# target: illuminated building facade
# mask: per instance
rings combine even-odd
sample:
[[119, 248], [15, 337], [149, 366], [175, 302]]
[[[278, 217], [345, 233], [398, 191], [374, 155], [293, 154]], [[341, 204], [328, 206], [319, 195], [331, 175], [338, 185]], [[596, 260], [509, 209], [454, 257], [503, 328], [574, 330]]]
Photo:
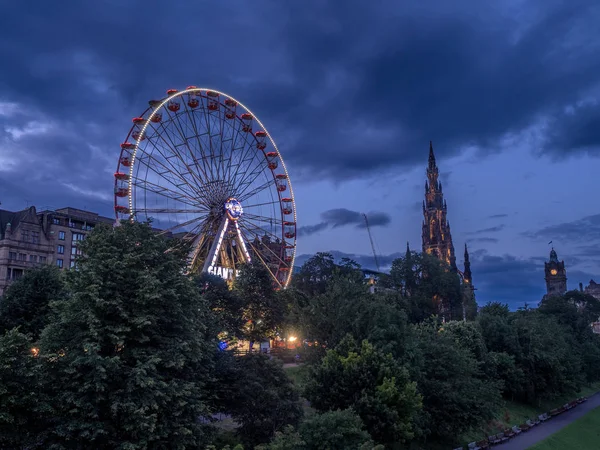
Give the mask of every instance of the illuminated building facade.
[[430, 141], [429, 158], [427, 172], [427, 180], [425, 184], [425, 199], [423, 203], [423, 210], [424, 220], [422, 226], [422, 249], [424, 253], [434, 255], [449, 264], [450, 268], [455, 271], [457, 270], [455, 253], [450, 229], [450, 225], [447, 219], [447, 207], [446, 202], [443, 197], [442, 185], [439, 179], [439, 172], [436, 162], [431, 141]]
[[555, 296], [563, 296], [567, 291], [567, 282], [566, 271], [564, 261], [559, 261], [556, 251], [552, 248], [550, 253], [550, 257], [549, 261], [544, 263], [545, 269], [545, 277], [547, 293], [542, 300], [548, 297]]

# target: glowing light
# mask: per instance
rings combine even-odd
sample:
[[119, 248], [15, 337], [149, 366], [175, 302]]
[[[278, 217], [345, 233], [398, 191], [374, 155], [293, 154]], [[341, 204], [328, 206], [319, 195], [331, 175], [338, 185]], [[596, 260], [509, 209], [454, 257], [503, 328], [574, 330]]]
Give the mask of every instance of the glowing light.
[[35, 357], [37, 357], [39, 354], [39, 348], [35, 348], [35, 347], [31, 349], [31, 354]]
[[289, 342], [295, 342], [297, 339], [298, 338], [294, 336], [290, 336], [288, 339]]

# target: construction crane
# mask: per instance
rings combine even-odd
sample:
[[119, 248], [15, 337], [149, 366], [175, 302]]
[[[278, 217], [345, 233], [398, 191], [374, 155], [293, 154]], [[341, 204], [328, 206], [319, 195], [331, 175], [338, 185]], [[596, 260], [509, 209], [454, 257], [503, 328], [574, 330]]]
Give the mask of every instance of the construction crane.
[[380, 272], [380, 268], [378, 260], [376, 253], [375, 247], [370, 228], [367, 216], [364, 212], [363, 214], [364, 218], [370, 241], [370, 242], [372, 249], [376, 267], [378, 272]]

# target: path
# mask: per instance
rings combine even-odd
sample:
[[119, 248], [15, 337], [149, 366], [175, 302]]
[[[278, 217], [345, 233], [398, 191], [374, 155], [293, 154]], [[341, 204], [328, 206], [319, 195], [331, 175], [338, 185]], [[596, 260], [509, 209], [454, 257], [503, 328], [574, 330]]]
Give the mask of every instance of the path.
[[539, 425], [526, 432], [524, 432], [503, 444], [496, 446], [502, 450], [524, 450], [557, 432], [569, 424], [580, 418], [592, 410], [600, 406], [600, 394], [596, 394], [588, 398], [588, 400], [572, 409], [552, 418], [546, 422]]

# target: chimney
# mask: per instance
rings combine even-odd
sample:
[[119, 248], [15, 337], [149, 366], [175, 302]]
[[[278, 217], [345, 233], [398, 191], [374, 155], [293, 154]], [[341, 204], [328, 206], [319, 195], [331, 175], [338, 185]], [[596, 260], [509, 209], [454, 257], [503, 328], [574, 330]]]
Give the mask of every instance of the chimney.
[[580, 293], [581, 292], [583, 292], [583, 285], [580, 281], [579, 286]]

